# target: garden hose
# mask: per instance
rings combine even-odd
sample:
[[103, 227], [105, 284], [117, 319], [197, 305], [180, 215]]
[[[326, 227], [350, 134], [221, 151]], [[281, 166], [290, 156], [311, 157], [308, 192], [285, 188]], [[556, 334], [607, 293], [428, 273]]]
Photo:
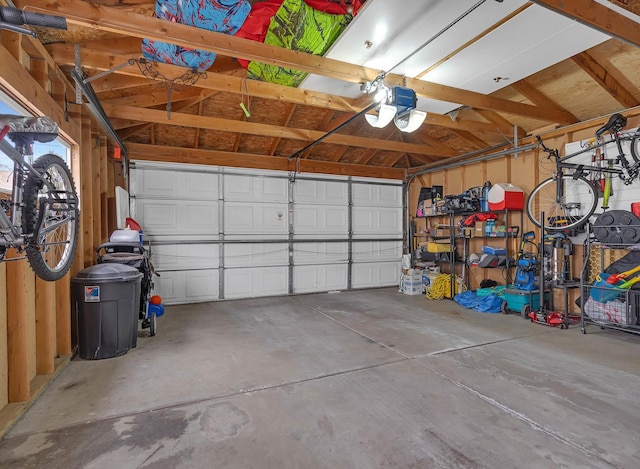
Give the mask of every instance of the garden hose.
[[[451, 280], [452, 276], [449, 274], [440, 274], [432, 280], [425, 290], [425, 297], [430, 300], [438, 300], [443, 299], [446, 297], [450, 297], [451, 291]], [[454, 276], [456, 283], [454, 294], [462, 291], [466, 291], [466, 287], [463, 283], [458, 281], [460, 277]]]

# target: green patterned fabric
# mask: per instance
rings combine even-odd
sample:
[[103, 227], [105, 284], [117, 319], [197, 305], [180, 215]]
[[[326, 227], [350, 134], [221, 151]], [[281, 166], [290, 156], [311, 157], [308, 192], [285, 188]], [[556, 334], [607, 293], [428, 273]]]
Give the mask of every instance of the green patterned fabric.
[[[318, 55], [323, 55], [329, 48], [342, 32], [352, 19], [352, 15], [333, 15], [316, 10], [309, 6], [302, 0], [284, 0], [276, 14], [272, 19], [264, 41], [267, 44]], [[257, 62], [251, 62], [248, 67], [248, 77], [254, 79], [295, 87], [299, 85], [307, 75], [306, 72], [264, 64]]]

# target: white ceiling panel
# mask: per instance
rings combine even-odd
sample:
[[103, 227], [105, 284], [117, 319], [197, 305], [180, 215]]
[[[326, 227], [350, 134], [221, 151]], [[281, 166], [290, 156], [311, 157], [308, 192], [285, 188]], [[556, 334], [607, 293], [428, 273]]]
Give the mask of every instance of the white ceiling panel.
[[[559, 62], [606, 40], [608, 36], [543, 8], [534, 5], [424, 76], [424, 80], [448, 85], [482, 93], [490, 93]], [[495, 82], [495, 77], [509, 78]]]
[[[526, 2], [522, 0], [513, 0], [501, 3], [491, 0], [486, 2], [468, 16], [457, 23], [436, 39], [432, 38], [475, 4], [478, 0], [458, 0], [454, 3], [447, 0], [403, 0], [399, 1], [377, 0], [369, 0], [325, 56], [338, 60], [398, 74], [414, 77], [475, 36], [480, 34], [501, 18], [506, 16]], [[302, 84], [300, 88], [352, 97], [361, 96], [359, 85], [311, 75]], [[431, 39], [431, 43], [395, 69], [390, 70]], [[367, 41], [371, 42], [371, 48], [364, 47]]]
[[[486, 31], [490, 32], [425, 75], [422, 79], [459, 88], [488, 94], [605, 41], [608, 36], [537, 5], [532, 5], [499, 27], [490, 31], [496, 23], [528, 2], [524, 0], [495, 1], [487, 0], [467, 16], [454, 24], [454, 20], [477, 4], [477, 0], [405, 0], [399, 1], [369, 0], [325, 56], [338, 60], [411, 77], [418, 75]], [[355, 98], [362, 96], [359, 85], [310, 74], [300, 88]], [[419, 98], [418, 109], [432, 112], [445, 113], [457, 108], [459, 104]], [[371, 48], [364, 47], [367, 41], [371, 41]], [[421, 51], [415, 51], [428, 42]], [[495, 77], [507, 78], [495, 81]]]

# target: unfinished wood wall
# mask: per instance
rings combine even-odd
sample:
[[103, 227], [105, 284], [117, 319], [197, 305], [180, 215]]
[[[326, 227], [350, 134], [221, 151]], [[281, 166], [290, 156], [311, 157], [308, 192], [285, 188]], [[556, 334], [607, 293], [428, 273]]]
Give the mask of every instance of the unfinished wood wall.
[[[410, 217], [415, 215], [419, 196], [420, 188], [441, 184], [444, 188], [444, 195], [460, 193], [472, 187], [482, 185], [488, 180], [494, 183], [511, 183], [523, 189], [525, 196], [541, 181], [549, 177], [553, 168], [552, 163], [540, 164], [541, 155], [536, 151], [520, 152], [517, 156], [512, 155], [429, 173], [416, 177], [410, 187], [408, 200]], [[551, 148], [560, 148], [562, 153], [566, 143], [593, 137], [595, 130], [608, 120], [608, 117], [585, 124], [580, 124], [548, 133], [544, 136], [545, 144]], [[503, 269], [485, 269], [471, 267], [469, 271], [470, 287], [475, 290], [483, 279], [492, 279], [504, 286]], [[624, 113], [628, 120], [627, 128], [640, 127], [640, 113], [638, 109]], [[574, 255], [573, 274], [578, 278], [582, 255], [581, 246], [578, 246]], [[539, 232], [524, 213], [524, 224], [522, 228], [525, 231], [532, 230], [536, 231], [536, 240], [539, 240]], [[484, 241], [481, 237], [470, 241], [470, 252], [479, 252]], [[519, 224], [520, 218], [518, 213], [510, 216], [509, 225]], [[517, 252], [518, 239], [511, 240], [511, 252]], [[424, 220], [414, 220], [418, 227], [424, 226]], [[498, 241], [491, 241], [491, 245], [504, 246]], [[556, 297], [555, 304], [563, 304], [560, 297]], [[555, 295], [560, 295], [562, 291], [558, 290]], [[573, 305], [575, 313], [578, 308]]]
[[[95, 248], [108, 239], [107, 235], [114, 227], [109, 224], [109, 206], [113, 206], [114, 193], [113, 184], [109, 185], [109, 168], [119, 165], [109, 161], [107, 141], [96, 124], [80, 105], [69, 104], [70, 118], [65, 121], [64, 96], [74, 96], [74, 91], [39, 43], [6, 31], [1, 32], [0, 59], [3, 64], [0, 80], [0, 88], [34, 113], [47, 115], [57, 121], [66, 140], [72, 145], [71, 166], [75, 184], [81, 199], [81, 221], [79, 243], [72, 269], [64, 278], [56, 282], [44, 282], [36, 277], [25, 259], [0, 263], [0, 438], [63, 366], [72, 355], [70, 280], [79, 270], [95, 263]], [[20, 256], [15, 252], [9, 252], [7, 258]]]

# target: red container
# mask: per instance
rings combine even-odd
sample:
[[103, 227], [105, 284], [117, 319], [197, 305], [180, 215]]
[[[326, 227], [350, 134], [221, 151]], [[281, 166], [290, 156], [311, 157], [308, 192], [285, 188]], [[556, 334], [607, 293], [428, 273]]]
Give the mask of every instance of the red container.
[[490, 210], [522, 210], [524, 207], [524, 194], [523, 190], [509, 183], [498, 183], [493, 185], [489, 191], [488, 197], [489, 207]]
[[631, 203], [631, 210], [633, 214], [640, 218], [640, 202], [634, 202], [636, 203]]

